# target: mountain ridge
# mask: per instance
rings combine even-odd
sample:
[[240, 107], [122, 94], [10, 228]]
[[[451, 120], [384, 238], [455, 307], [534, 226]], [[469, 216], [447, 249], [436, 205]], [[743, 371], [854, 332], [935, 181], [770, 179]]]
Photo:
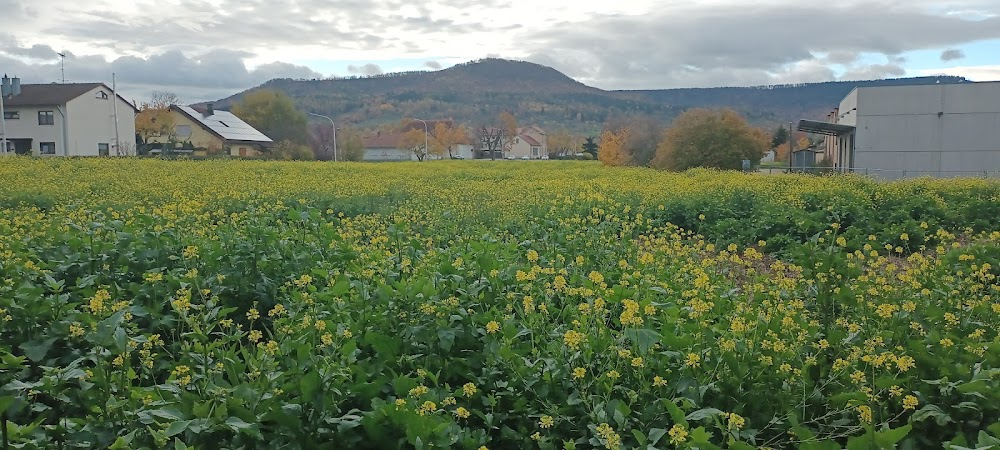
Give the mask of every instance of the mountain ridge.
[[562, 128], [580, 133], [595, 134], [609, 118], [627, 115], [646, 115], [666, 123], [685, 109], [699, 107], [732, 107], [759, 125], [775, 125], [802, 118], [822, 119], [856, 86], [913, 85], [971, 82], [963, 77], [942, 76], [856, 81], [837, 81], [744, 87], [687, 88], [632, 90], [604, 90], [586, 85], [550, 67], [530, 62], [491, 58], [485, 58], [434, 71], [415, 71], [366, 76], [313, 80], [276, 79], [216, 102], [223, 109], [248, 92], [260, 89], [275, 89], [287, 93], [301, 110], [332, 116], [337, 121], [370, 128], [407, 117], [450, 118], [476, 126], [493, 124], [501, 111], [513, 112], [521, 123], [537, 124], [545, 128]]

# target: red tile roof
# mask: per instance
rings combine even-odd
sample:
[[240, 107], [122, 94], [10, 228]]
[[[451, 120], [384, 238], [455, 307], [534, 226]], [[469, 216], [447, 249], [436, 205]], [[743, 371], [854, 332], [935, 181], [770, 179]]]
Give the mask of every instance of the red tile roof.
[[533, 146], [540, 146], [541, 144], [531, 136], [526, 134], [523, 134], [519, 136], [519, 137], [530, 145]]

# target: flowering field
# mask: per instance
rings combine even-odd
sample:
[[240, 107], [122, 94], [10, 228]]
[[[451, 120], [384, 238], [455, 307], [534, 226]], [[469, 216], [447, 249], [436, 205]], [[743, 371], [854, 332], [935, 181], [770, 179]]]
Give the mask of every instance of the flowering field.
[[209, 161], [7, 159], [0, 161], [0, 408], [5, 432], [0, 448], [225, 449], [301, 448], [618, 449], [772, 449], [998, 448], [1000, 436], [1000, 184], [981, 180], [918, 180], [887, 184], [849, 177], [760, 176], [702, 171], [673, 174], [637, 169], [607, 169], [590, 163], [447, 162], [370, 165]]

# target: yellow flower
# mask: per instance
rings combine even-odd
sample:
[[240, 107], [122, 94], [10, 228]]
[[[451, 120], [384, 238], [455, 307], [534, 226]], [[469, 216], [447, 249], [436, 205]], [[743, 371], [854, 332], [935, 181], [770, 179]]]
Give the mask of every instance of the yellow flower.
[[701, 357], [697, 354], [693, 353], [688, 353], [685, 361], [685, 365], [689, 367], [696, 368], [700, 366]]
[[613, 380], [620, 378], [620, 374], [615, 370], [611, 370], [611, 371], [607, 373], [607, 377]]
[[463, 386], [462, 390], [466, 397], [470, 397], [474, 395], [478, 390], [475, 384], [469, 382], [464, 385]]
[[727, 418], [727, 426], [729, 430], [738, 430], [742, 429], [745, 425], [745, 418], [735, 413], [727, 413], [723, 415]]
[[351, 338], [353, 335], [351, 331], [349, 329], [345, 328], [341, 333], [342, 336], [346, 338]]
[[631, 363], [632, 367], [639, 368], [644, 367], [644, 361], [642, 357], [636, 357], [631, 360]]
[[246, 314], [247, 318], [252, 321], [260, 318], [260, 314], [258, 310], [255, 308], [251, 308]]
[[554, 420], [551, 416], [547, 415], [544, 415], [540, 418], [539, 425], [541, 428], [546, 429], [551, 428], [554, 424]]
[[915, 396], [911, 395], [907, 395], [902, 402], [904, 410], [913, 410], [918, 406], [919, 402]]
[[528, 260], [528, 261], [533, 263], [537, 261], [539, 258], [539, 254], [534, 250], [529, 250], [526, 255]]
[[872, 415], [872, 409], [866, 405], [862, 405], [855, 408], [859, 414], [860, 420], [864, 423], [868, 424], [872, 423], [873, 418]]
[[458, 407], [454, 412], [455, 416], [460, 419], [467, 419], [471, 415], [469, 411], [465, 408], [463, 407]]
[[531, 435], [531, 437], [533, 440], [540, 441], [542, 437], [541, 436], [540, 432], [535, 432], [535, 433]]
[[405, 399], [396, 399], [395, 401], [396, 409], [399, 410], [406, 406], [406, 402], [407, 403]]
[[486, 328], [487, 333], [490, 334], [496, 333], [500, 328], [500, 326], [498, 322], [494, 321], [491, 321], [487, 323]]
[[261, 331], [257, 330], [251, 330], [248, 335], [248, 338], [250, 341], [255, 343], [262, 339], [263, 335]]
[[79, 337], [85, 335], [85, 330], [79, 323], [75, 322], [70, 325], [69, 330], [71, 337]]
[[674, 445], [678, 445], [686, 441], [689, 434], [685, 427], [679, 424], [674, 424], [668, 432], [668, 434], [670, 437], [670, 443]]
[[564, 341], [565, 345], [575, 350], [579, 348], [580, 345], [584, 340], [586, 336], [583, 334], [574, 330], [570, 330], [564, 333]]
[[577, 367], [573, 369], [573, 375], [572, 375], [574, 379], [580, 379], [585, 378], [587, 370], [581, 367]]
[[653, 386], [658, 387], [662, 387], [667, 385], [667, 381], [660, 376], [655, 376], [653, 380]]

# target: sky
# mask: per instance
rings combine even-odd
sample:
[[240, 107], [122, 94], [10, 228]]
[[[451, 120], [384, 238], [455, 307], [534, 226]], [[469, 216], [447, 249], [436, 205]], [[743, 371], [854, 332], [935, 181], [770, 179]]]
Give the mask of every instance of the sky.
[[689, 87], [746, 86], [947, 74], [964, 76], [977, 81], [1000, 80], [1000, 0], [846, 0], [811, 2], [788, 0], [624, 0], [609, 2], [573, 0], [187, 0], [0, 0], [0, 71], [21, 78], [23, 83], [49, 83], [62, 81], [59, 52], [65, 55], [66, 82], [108, 82], [115, 73], [122, 96], [142, 102], [154, 91], [174, 92], [188, 103], [223, 98], [276, 78], [310, 79], [414, 70], [436, 70], [483, 57], [518, 59], [551, 66], [588, 85], [604, 89], [655, 89]]

